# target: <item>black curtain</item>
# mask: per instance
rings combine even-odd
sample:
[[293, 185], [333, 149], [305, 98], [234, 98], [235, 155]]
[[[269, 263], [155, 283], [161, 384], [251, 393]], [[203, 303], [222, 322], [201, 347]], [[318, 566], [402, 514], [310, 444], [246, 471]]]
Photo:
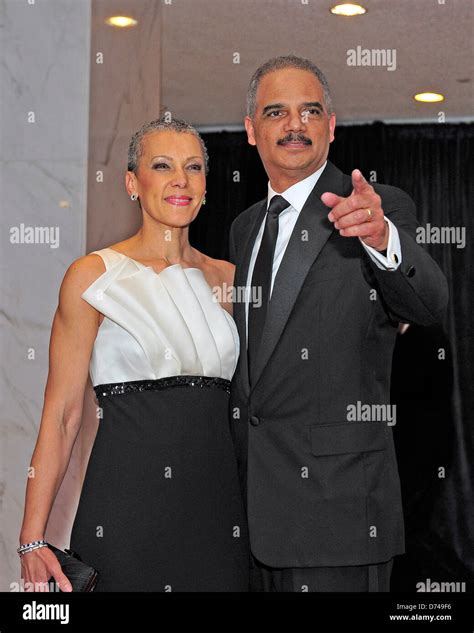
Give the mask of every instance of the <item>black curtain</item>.
[[[429, 244], [425, 246], [444, 272], [450, 286], [450, 302], [445, 321], [440, 327], [422, 328], [412, 326], [398, 338], [394, 353], [392, 376], [392, 402], [397, 404], [397, 423], [394, 429], [403, 495], [407, 541], [407, 554], [396, 559], [392, 580], [392, 591], [416, 591], [416, 583], [427, 580], [446, 582], [466, 582], [469, 592], [474, 570], [473, 553], [473, 409], [473, 341], [471, 336], [473, 283], [472, 249], [473, 215], [473, 152], [474, 124], [389, 125], [377, 123], [369, 125], [338, 127], [329, 154], [330, 160], [346, 173], [357, 167], [370, 179], [402, 188], [416, 201], [418, 222], [423, 226], [465, 228], [466, 248], [457, 248], [456, 244]], [[210, 171], [207, 184], [207, 203], [191, 228], [191, 244], [215, 258], [228, 258], [228, 231], [233, 218], [250, 205], [266, 196], [267, 178], [255, 148], [248, 145], [245, 132], [223, 132], [203, 134], [210, 156]]]

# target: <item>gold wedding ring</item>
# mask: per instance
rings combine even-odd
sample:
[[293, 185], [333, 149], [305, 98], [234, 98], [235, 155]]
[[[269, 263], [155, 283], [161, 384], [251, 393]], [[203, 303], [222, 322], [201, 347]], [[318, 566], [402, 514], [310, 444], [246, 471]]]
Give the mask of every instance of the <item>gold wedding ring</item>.
[[367, 208], [367, 213], [368, 217], [367, 221], [369, 222], [372, 221], [372, 212], [370, 208]]

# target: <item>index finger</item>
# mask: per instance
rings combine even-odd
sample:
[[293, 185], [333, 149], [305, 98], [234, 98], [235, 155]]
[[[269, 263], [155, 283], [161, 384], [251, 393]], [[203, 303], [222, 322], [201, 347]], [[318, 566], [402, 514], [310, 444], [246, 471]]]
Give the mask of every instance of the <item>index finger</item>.
[[364, 193], [368, 190], [372, 190], [373, 188], [367, 181], [359, 169], [354, 169], [352, 173], [352, 182], [354, 189], [354, 193]]
[[341, 201], [336, 204], [328, 215], [329, 221], [335, 221], [344, 216], [354, 211], [360, 207], [360, 198], [355, 194], [354, 194], [346, 198], [341, 198]]
[[61, 592], [72, 592], [73, 590], [72, 586], [69, 580], [66, 575], [62, 571], [60, 567], [59, 571], [56, 571], [52, 574]]

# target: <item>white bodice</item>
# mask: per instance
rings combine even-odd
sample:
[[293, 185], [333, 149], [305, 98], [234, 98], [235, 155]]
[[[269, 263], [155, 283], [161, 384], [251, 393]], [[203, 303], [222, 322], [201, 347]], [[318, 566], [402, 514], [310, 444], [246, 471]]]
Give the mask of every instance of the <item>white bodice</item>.
[[197, 375], [231, 379], [237, 364], [239, 349], [239, 338], [234, 320], [215, 298], [201, 270], [196, 268], [183, 268], [180, 264], [170, 265], [157, 274], [151, 266], [146, 266], [110, 248], [93, 252], [100, 255], [107, 270], [80, 296], [104, 315], [94, 344], [90, 365], [90, 374], [93, 385], [151, 379], [181, 375]]

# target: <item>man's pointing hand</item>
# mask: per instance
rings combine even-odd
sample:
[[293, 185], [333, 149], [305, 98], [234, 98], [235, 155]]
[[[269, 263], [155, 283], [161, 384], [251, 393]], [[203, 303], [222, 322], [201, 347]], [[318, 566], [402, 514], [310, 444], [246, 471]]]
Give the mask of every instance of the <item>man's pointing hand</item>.
[[355, 169], [352, 173], [353, 192], [347, 197], [342, 197], [330, 192], [323, 193], [321, 199], [324, 204], [332, 209], [327, 218], [334, 223], [335, 228], [339, 230], [340, 235], [346, 237], [360, 237], [365, 244], [379, 251], [384, 251], [388, 246], [389, 229], [387, 223], [384, 219], [384, 214], [381, 204], [381, 199], [359, 170]]

